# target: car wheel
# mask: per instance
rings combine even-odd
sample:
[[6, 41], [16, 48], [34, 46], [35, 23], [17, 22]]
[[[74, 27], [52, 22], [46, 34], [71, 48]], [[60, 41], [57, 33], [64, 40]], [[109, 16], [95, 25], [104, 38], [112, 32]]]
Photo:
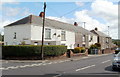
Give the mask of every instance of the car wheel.
[[115, 71], [117, 69], [114, 67], [112, 67], [112, 70]]

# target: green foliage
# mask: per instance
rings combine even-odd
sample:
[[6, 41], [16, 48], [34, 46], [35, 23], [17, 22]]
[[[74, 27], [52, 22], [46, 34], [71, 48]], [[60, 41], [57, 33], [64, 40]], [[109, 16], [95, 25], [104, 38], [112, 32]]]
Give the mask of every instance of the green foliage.
[[85, 48], [83, 47], [78, 47], [74, 48], [73, 54], [74, 53], [84, 53], [85, 52]]
[[101, 50], [101, 44], [99, 43], [95, 43], [95, 44], [99, 50], [100, 48]]
[[[10, 46], [2, 46], [2, 55], [5, 57], [12, 57], [10, 56], [17, 57], [25, 57], [36, 56], [40, 56], [41, 54], [41, 46], [39, 45], [13, 45], [15, 46], [12, 45]], [[43, 45], [44, 56], [58, 56], [62, 55], [67, 51], [67, 47], [66, 46], [54, 45], [45, 45], [44, 47]]]
[[94, 45], [92, 45], [91, 44], [90, 49], [98, 49], [98, 45], [97, 47], [94, 43]]
[[85, 52], [85, 48], [84, 47], [80, 47], [81, 53], [84, 53]]
[[111, 41], [119, 47], [120, 47], [120, 40], [118, 39], [117, 40], [113, 40]]
[[25, 45], [26, 44], [24, 40], [23, 42], [22, 40], [21, 45]]
[[72, 53], [80, 53], [81, 51], [80, 47], [76, 47], [75, 49], [74, 47], [74, 52]]
[[0, 41], [4, 41], [4, 35], [1, 35], [0, 33]]

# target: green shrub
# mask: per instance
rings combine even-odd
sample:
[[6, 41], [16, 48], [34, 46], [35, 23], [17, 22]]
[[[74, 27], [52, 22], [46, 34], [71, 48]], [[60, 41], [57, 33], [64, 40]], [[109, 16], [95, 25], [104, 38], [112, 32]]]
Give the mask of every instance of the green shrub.
[[85, 52], [85, 48], [83, 47], [78, 47], [74, 48], [73, 54], [74, 53], [84, 53]]
[[85, 48], [84, 47], [80, 47], [81, 53], [84, 53], [85, 52]]
[[95, 43], [95, 45], [99, 48], [97, 49], [101, 49], [101, 44], [99, 43]]
[[[10, 46], [2, 46], [2, 55], [5, 57], [24, 57], [37, 56], [41, 56], [41, 46], [39, 45], [12, 45]], [[44, 56], [58, 56], [62, 55], [67, 51], [67, 47], [66, 46], [54, 45], [45, 45], [44, 47], [43, 45]]]
[[80, 53], [81, 51], [80, 47], [76, 47], [75, 49], [74, 47], [74, 52], [72, 53]]
[[99, 48], [95, 45], [96, 44], [92, 45], [91, 44], [90, 49], [94, 49]]

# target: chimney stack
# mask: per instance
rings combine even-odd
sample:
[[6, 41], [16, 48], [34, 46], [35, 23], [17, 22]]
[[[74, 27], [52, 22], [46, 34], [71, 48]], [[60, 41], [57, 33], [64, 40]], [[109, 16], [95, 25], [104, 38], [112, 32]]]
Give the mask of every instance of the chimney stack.
[[74, 26], [78, 26], [77, 22], [74, 22]]
[[41, 17], [44, 17], [44, 12], [42, 12], [38, 15]]

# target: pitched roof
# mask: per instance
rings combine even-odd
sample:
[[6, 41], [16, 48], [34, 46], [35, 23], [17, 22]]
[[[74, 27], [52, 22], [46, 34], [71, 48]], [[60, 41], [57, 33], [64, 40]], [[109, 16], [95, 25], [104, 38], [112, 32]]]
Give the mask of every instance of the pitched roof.
[[99, 31], [95, 30], [92, 30], [90, 31], [99, 36], [107, 37], [111, 37]]
[[[58, 29], [66, 30], [80, 33], [85, 34], [87, 34], [94, 35], [94, 34], [87, 30], [79, 26], [75, 26], [72, 24], [70, 24], [58, 21], [46, 18], [45, 21], [45, 26], [50, 27], [52, 27]], [[13, 26], [17, 25], [15, 26], [22, 24], [31, 24], [29, 23], [35, 24], [41, 26], [42, 26], [42, 23], [43, 19], [41, 17], [33, 15], [29, 15], [29, 16], [17, 21], [6, 26], [5, 27], [9, 26]]]
[[28, 17], [26, 17], [17, 21], [7, 25], [4, 27], [11, 26], [17, 25], [30, 23], [31, 18], [30, 17], [29, 15]]

